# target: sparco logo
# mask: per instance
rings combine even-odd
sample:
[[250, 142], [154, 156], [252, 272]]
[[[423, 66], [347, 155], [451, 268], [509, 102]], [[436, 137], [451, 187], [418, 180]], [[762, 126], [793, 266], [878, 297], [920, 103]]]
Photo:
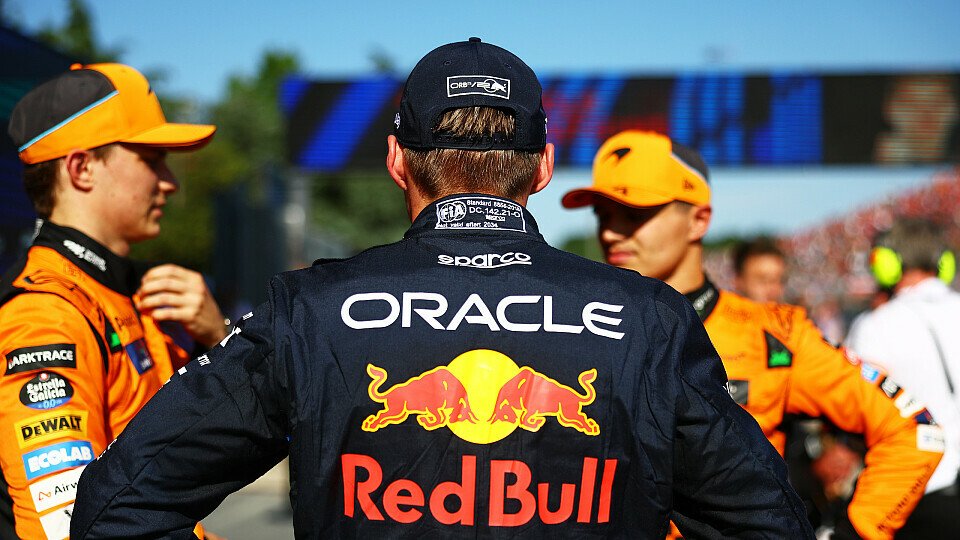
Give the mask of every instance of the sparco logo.
[[106, 263], [104, 259], [92, 251], [71, 240], [64, 240], [63, 244], [68, 249], [79, 259], [84, 260], [92, 264], [102, 271], [106, 271]]
[[444, 265], [486, 269], [498, 268], [511, 265], [531, 265], [531, 257], [525, 253], [515, 252], [509, 252], [502, 254], [481, 254], [474, 256], [462, 256], [438, 255], [438, 263]]
[[461, 95], [468, 95], [472, 94], [487, 95], [504, 99], [509, 99], [510, 95], [510, 80], [504, 78], [482, 75], [466, 75], [462, 76], [447, 77], [447, 89], [448, 97], [453, 97]]
[[467, 209], [465, 204], [460, 201], [455, 201], [451, 202], [445, 203], [437, 207], [437, 214], [438, 220], [442, 223], [447, 223], [462, 220], [467, 214]]
[[76, 367], [75, 350], [75, 344], [53, 344], [47, 345], [21, 348], [12, 351], [6, 355], [7, 364], [6, 375], [40, 369], [54, 367]]

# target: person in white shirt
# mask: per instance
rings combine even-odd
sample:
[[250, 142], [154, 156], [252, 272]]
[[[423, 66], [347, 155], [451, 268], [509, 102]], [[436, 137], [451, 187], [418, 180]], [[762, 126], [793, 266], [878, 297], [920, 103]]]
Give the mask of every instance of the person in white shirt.
[[956, 275], [956, 259], [943, 240], [938, 227], [929, 221], [914, 219], [901, 219], [875, 240], [870, 259], [871, 269], [879, 285], [894, 290], [891, 300], [857, 319], [847, 337], [846, 346], [865, 361], [881, 369], [903, 388], [891, 383], [883, 389], [896, 398], [904, 414], [910, 414], [914, 395], [925, 403], [935, 422], [943, 427], [946, 446], [944, 456], [927, 485], [925, 495], [897, 536], [898, 540], [916, 538], [958, 538], [960, 534], [960, 495], [958, 491], [958, 472], [960, 462], [960, 330], [960, 294], [948, 287]]

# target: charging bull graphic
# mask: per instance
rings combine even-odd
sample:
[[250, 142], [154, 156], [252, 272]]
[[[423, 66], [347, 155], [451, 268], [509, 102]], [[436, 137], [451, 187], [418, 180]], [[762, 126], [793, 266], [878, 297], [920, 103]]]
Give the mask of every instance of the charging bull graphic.
[[368, 363], [367, 374], [373, 378], [368, 389], [369, 396], [376, 402], [385, 404], [384, 408], [375, 415], [368, 417], [361, 426], [363, 430], [373, 432], [387, 425], [400, 423], [406, 420], [410, 414], [418, 414], [417, 422], [427, 430], [433, 430], [443, 426], [450, 422], [476, 422], [477, 418], [471, 410], [466, 390], [457, 377], [444, 367], [438, 367], [403, 383], [395, 385], [382, 394], [379, 389], [387, 377], [387, 371]]
[[583, 408], [593, 403], [597, 395], [593, 385], [597, 377], [597, 369], [584, 370], [578, 377], [583, 394], [527, 366], [521, 368], [510, 358], [496, 351], [480, 349], [463, 353], [446, 366], [440, 366], [381, 391], [388, 376], [383, 368], [368, 363], [367, 373], [371, 378], [368, 388], [369, 398], [384, 407], [365, 419], [361, 426], [364, 431], [374, 432], [387, 426], [404, 422], [413, 414], [423, 428], [431, 431], [445, 426], [461, 439], [480, 444], [488, 444], [506, 437], [518, 427], [534, 433], [546, 424], [547, 417], [554, 417], [561, 426], [574, 429], [586, 435], [595, 436], [601, 432], [597, 421], [585, 415]]
[[518, 374], [508, 381], [499, 391], [494, 411], [488, 421], [517, 422], [519, 413], [519, 426], [529, 431], [537, 431], [545, 422], [545, 416], [555, 416], [561, 425], [574, 428], [588, 435], [599, 435], [599, 428], [597, 423], [582, 412], [582, 406], [591, 404], [597, 396], [592, 384], [598, 374], [595, 368], [579, 374], [578, 381], [587, 394], [581, 395], [572, 389], [527, 367], [523, 367]]

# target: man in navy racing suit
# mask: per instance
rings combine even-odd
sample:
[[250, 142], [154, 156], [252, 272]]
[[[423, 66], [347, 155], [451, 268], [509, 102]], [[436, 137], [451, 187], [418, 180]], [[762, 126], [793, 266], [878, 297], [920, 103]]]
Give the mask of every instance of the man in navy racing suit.
[[270, 284], [270, 300], [242, 320], [221, 344], [176, 374], [80, 479], [71, 532], [74, 539], [114, 537], [183, 537], [229, 493], [249, 483], [289, 454], [294, 527], [298, 538], [467, 537], [471, 538], [606, 537], [662, 539], [672, 510], [684, 516], [685, 534], [703, 538], [757, 537], [813, 538], [801, 504], [787, 483], [783, 462], [750, 417], [727, 395], [724, 370], [691, 304], [664, 283], [553, 249], [545, 243], [525, 205], [528, 196], [546, 187], [553, 174], [553, 146], [546, 143], [546, 120], [537, 76], [513, 53], [473, 38], [434, 49], [416, 65], [407, 82], [388, 147], [387, 169], [404, 194], [413, 224], [400, 242], [367, 250], [351, 259], [319, 262], [309, 269], [277, 275]]

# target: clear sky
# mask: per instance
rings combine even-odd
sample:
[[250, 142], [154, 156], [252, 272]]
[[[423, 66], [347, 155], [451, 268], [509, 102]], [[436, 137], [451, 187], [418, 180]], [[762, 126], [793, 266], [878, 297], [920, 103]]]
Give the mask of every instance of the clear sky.
[[[736, 70], [807, 69], [833, 71], [960, 70], [960, 0], [828, 0], [782, 1], [758, 0], [577, 1], [565, 0], [410, 1], [174, 0], [89, 0], [101, 43], [123, 49], [122, 61], [146, 70], [162, 70], [167, 76], [160, 90], [211, 102], [220, 96], [230, 74], [250, 74], [265, 48], [296, 52], [309, 75], [327, 77], [362, 74], [371, 71], [373, 54], [387, 56], [402, 74], [432, 47], [476, 35], [516, 52], [540, 74], [588, 73], [671, 74], [683, 70]], [[809, 226], [822, 219], [928, 179], [933, 169], [793, 169], [715, 170], [715, 220], [711, 235], [755, 231], [786, 232]], [[588, 171], [561, 171], [555, 184], [532, 205], [553, 241], [572, 231], [593, 227], [589, 212], [562, 214], [555, 203], [564, 190], [586, 182]], [[5, 0], [5, 12], [28, 30], [65, 20], [67, 0]]]

